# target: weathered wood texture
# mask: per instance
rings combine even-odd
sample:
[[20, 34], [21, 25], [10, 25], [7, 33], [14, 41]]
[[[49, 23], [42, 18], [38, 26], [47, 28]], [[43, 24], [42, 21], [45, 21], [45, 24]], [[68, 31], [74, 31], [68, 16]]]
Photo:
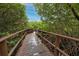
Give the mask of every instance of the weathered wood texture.
[[4, 41], [0, 43], [0, 55], [3, 56], [7, 56], [8, 54], [8, 49], [6, 41]]
[[[68, 56], [68, 54], [67, 54], [56, 46], [49, 41], [45, 38], [43, 37], [39, 34], [36, 34], [43, 40], [45, 41], [43, 42], [47, 42], [44, 44], [48, 44], [47, 43], [51, 45], [53, 47], [55, 48], [53, 49], [57, 50], [55, 52], [57, 51], [63, 55], [66, 56]], [[54, 55], [56, 55], [55, 53]]]
[[[23, 39], [25, 35], [24, 33], [25, 33], [29, 34], [30, 33], [34, 31], [31, 29], [25, 29], [20, 31], [19, 31], [15, 33], [9, 35], [2, 38], [0, 38], [0, 56], [8, 56], [9, 54], [9, 56], [13, 54], [14, 54], [14, 52], [17, 48]], [[9, 53], [8, 48], [10, 47], [7, 46], [7, 42], [6, 42], [9, 38], [13, 38], [17, 36], [18, 35], [20, 35], [23, 34], [21, 38], [17, 43], [12, 49]]]

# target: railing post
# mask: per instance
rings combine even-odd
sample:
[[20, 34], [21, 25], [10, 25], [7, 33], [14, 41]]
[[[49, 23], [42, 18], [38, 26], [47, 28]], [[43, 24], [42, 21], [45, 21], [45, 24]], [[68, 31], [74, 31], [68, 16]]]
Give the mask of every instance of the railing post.
[[[56, 36], [55, 46], [59, 48], [60, 48], [61, 38], [60, 36]], [[56, 49], [55, 51], [55, 55], [59, 55], [59, 53]]]
[[8, 49], [6, 40], [0, 43], [0, 56], [7, 56], [8, 54]]

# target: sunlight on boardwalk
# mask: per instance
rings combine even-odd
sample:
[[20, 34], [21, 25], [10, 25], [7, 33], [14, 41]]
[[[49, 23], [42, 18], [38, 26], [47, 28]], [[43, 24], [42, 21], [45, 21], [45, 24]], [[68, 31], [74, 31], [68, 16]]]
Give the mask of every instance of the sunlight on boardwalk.
[[16, 55], [21, 56], [51, 56], [52, 55], [48, 49], [47, 50], [47, 46], [46, 48], [45, 45], [41, 43], [41, 40], [36, 36], [35, 32], [32, 33], [27, 35], [24, 40], [22, 45], [19, 49]]

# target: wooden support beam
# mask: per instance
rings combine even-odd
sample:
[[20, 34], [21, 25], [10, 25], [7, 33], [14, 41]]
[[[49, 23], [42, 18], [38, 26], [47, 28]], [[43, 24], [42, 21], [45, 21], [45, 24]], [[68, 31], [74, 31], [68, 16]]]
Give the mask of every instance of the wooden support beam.
[[55, 46], [56, 45], [59, 49], [61, 41], [61, 37], [60, 36], [56, 36]]
[[0, 56], [7, 56], [8, 54], [8, 47], [6, 41], [4, 41], [0, 43]]
[[[60, 36], [56, 36], [55, 45], [56, 47], [60, 48], [61, 38]], [[58, 55], [59, 55], [59, 53], [56, 49], [55, 51], [55, 54]]]

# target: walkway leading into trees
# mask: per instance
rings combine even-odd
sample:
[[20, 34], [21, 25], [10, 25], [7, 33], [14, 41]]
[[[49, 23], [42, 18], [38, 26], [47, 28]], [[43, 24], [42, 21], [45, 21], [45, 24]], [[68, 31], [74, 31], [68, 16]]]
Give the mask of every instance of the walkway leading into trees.
[[40, 38], [37, 37], [34, 31], [33, 33], [31, 33], [26, 36], [25, 37], [25, 38], [22, 45], [19, 49], [16, 55], [21, 56], [51, 56], [52, 54], [45, 45], [41, 42]]
[[[0, 56], [53, 56], [51, 55], [60, 56], [64, 56], [75, 55], [79, 55], [79, 39], [77, 38], [75, 38], [59, 34], [50, 32], [48, 32], [40, 30], [26, 29], [19, 31], [15, 33], [9, 35], [2, 38], [0, 38]], [[14, 46], [12, 45], [11, 47], [11, 43], [16, 40], [17, 37], [18, 40]]]

